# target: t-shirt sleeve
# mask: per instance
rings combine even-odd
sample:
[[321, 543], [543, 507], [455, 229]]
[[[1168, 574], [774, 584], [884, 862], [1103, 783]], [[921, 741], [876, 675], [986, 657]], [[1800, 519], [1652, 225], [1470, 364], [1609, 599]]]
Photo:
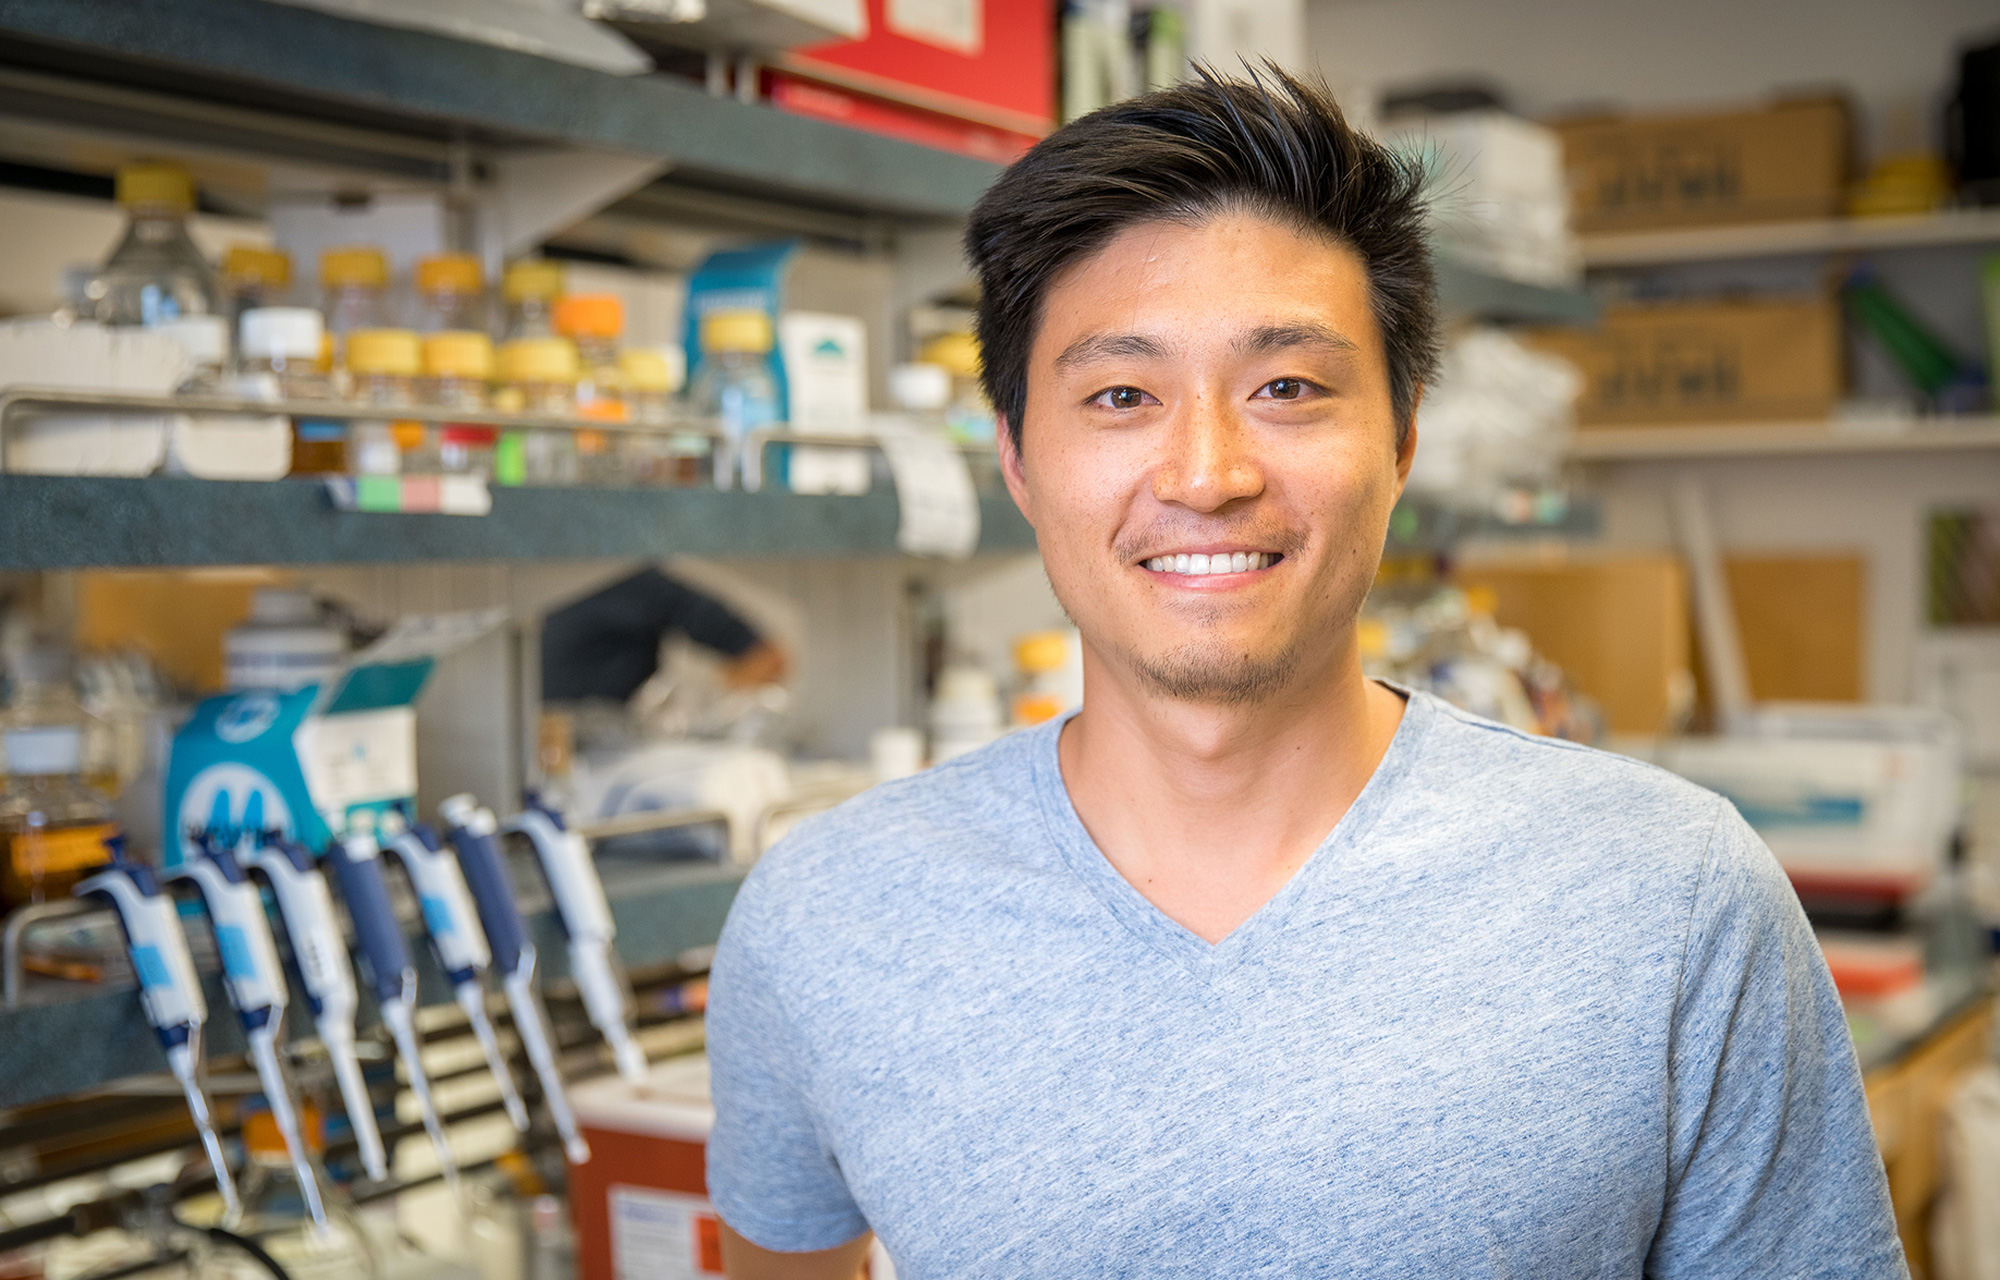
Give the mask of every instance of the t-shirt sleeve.
[[732, 909], [712, 965], [706, 1031], [715, 1121], [706, 1152], [709, 1194], [725, 1222], [755, 1245], [779, 1252], [803, 1252], [830, 1248], [863, 1234], [869, 1227], [850, 1194], [814, 1110], [809, 1087], [809, 1067], [786, 1014], [785, 999], [763, 954], [775, 940], [754, 903], [759, 886], [754, 875]]
[[1730, 805], [1723, 802], [1705, 855], [1693, 906], [1669, 1052], [1670, 1093], [1668, 1195], [1644, 1273], [1661, 1278], [1771, 1276], [1908, 1277], [1850, 1036], [1830, 974], [1791, 887], [1770, 851]]

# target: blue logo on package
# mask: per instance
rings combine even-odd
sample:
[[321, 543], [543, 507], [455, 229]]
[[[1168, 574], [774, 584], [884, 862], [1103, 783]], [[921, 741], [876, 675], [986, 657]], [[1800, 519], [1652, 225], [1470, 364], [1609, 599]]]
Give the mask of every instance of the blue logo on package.
[[170, 833], [162, 861], [171, 868], [199, 857], [191, 832], [209, 829], [223, 845], [232, 847], [258, 832], [273, 829], [318, 849], [331, 835], [312, 804], [293, 738], [313, 708], [317, 687], [286, 693], [265, 692], [225, 695], [205, 700], [175, 738], [163, 791], [163, 830]]

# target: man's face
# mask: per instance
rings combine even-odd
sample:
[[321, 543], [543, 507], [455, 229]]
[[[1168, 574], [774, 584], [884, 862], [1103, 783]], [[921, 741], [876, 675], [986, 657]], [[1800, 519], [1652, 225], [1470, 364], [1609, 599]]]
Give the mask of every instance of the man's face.
[[1133, 226], [1053, 282], [1030, 356], [1022, 448], [1005, 459], [1010, 490], [1036, 531], [1045, 566], [1058, 598], [1098, 658], [1130, 672], [1157, 693], [1188, 701], [1226, 704], [1261, 698], [1347, 654], [1356, 615], [1375, 574], [1389, 515], [1407, 473], [1415, 436], [1398, 451], [1384, 354], [1363, 265], [1351, 251], [1253, 215], [1225, 214], [1195, 225], [1152, 223]]

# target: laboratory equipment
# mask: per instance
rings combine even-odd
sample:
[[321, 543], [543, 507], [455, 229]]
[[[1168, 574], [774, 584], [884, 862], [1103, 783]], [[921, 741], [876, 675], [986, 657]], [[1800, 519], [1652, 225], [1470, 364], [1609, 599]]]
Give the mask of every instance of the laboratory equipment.
[[[354, 330], [346, 339], [346, 364], [350, 398], [358, 403], [387, 410], [407, 409], [414, 404], [414, 380], [421, 370], [421, 344], [416, 332], [399, 329]], [[383, 475], [421, 469], [421, 455], [427, 434], [423, 424], [402, 419], [384, 420], [364, 419], [349, 423], [347, 439], [347, 463], [356, 475]]]
[[289, 692], [329, 682], [337, 675], [348, 650], [344, 632], [327, 622], [310, 592], [291, 588], [259, 587], [252, 592], [248, 617], [223, 635], [224, 680], [228, 690], [266, 690]]
[[732, 488], [739, 468], [745, 490], [761, 488], [761, 460], [756, 451], [743, 448], [748, 433], [773, 427], [779, 418], [778, 390], [767, 359], [774, 341], [771, 317], [760, 311], [718, 311], [702, 317], [699, 335], [704, 356], [689, 393], [695, 411], [725, 433], [726, 442], [717, 444], [713, 477], [718, 488]]
[[[483, 411], [488, 405], [488, 385], [494, 373], [494, 350], [490, 338], [480, 332], [450, 331], [429, 335], [423, 342], [424, 385], [422, 399], [430, 405], [475, 412]], [[441, 468], [447, 473], [491, 475], [497, 431], [492, 427], [446, 421], [438, 427]]]
[[[552, 337], [511, 340], [499, 349], [497, 368], [499, 387], [495, 395], [496, 408], [542, 416], [566, 417], [574, 412], [578, 365], [576, 350], [567, 340]], [[500, 441], [494, 476], [500, 484], [574, 484], [577, 478], [576, 444], [570, 431], [560, 428], [533, 428], [508, 432]]]
[[418, 328], [428, 334], [458, 331], [484, 333], [486, 325], [483, 269], [478, 258], [468, 254], [441, 254], [420, 259], [415, 265], [412, 276], [418, 301]]
[[157, 327], [189, 317], [218, 315], [221, 311], [219, 284], [215, 272], [188, 235], [187, 218], [195, 206], [193, 182], [185, 169], [168, 164], [138, 163], [123, 165], [116, 174], [115, 194], [128, 219], [122, 238], [99, 272], [85, 284], [83, 316], [106, 324]]
[[84, 781], [87, 716], [75, 695], [65, 654], [44, 648], [23, 653], [11, 664], [16, 688], [13, 702], [0, 717], [0, 866], [0, 909], [66, 895], [81, 877], [105, 861], [105, 839], [113, 834], [111, 803]]
[[346, 368], [346, 340], [352, 332], [381, 328], [389, 323], [385, 300], [388, 277], [387, 258], [379, 248], [368, 246], [332, 247], [321, 254], [320, 270], [326, 328], [332, 342], [331, 360], [336, 371]]
[[382, 871], [379, 844], [374, 833], [362, 831], [335, 838], [326, 849], [324, 862], [331, 866], [354, 927], [364, 972], [374, 991], [380, 1011], [404, 1063], [422, 1123], [437, 1156], [443, 1176], [456, 1194], [458, 1178], [456, 1166], [436, 1111], [414, 1021], [417, 993], [417, 978], [400, 925], [395, 916]]
[[435, 832], [425, 824], [405, 825], [400, 813], [385, 813], [382, 830], [405, 869], [418, 898], [432, 949], [451, 986], [499, 1089], [506, 1115], [519, 1131], [527, 1131], [528, 1117], [487, 1014], [484, 974], [492, 958], [463, 875], [457, 862], [444, 850]]
[[225, 990], [237, 1011], [250, 1049], [251, 1059], [292, 1162], [308, 1211], [317, 1225], [324, 1229], [325, 1215], [287, 1081], [276, 1052], [288, 1000], [285, 978], [258, 889], [248, 878], [221, 833], [205, 830], [194, 834], [202, 855], [167, 872], [168, 880], [190, 880], [198, 890], [212, 922], [218, 952], [222, 959]]
[[506, 307], [506, 317], [502, 336], [506, 341], [555, 337], [552, 317], [553, 306], [563, 291], [563, 272], [560, 263], [544, 259], [523, 259], [508, 266], [502, 279], [502, 292]]
[[[619, 359], [618, 344], [624, 329], [624, 306], [619, 296], [607, 294], [577, 294], [560, 297], [552, 312], [557, 333], [575, 344], [580, 372], [576, 386], [576, 413], [582, 418], [610, 422], [626, 422], [629, 412], [625, 382]], [[575, 433], [579, 483], [609, 487], [625, 480], [611, 434], [586, 428]]]
[[[331, 396], [331, 383], [318, 366], [325, 335], [323, 320], [317, 311], [302, 307], [268, 306], [243, 311], [238, 324], [238, 370], [234, 381], [237, 392], [248, 398], [272, 400], [324, 400]], [[317, 420], [297, 419], [291, 423], [290, 474], [342, 474], [345, 469], [345, 441], [340, 425]]]
[[[336, 1183], [324, 1192], [324, 1223], [301, 1211], [307, 1202], [296, 1169], [288, 1159], [283, 1135], [272, 1112], [255, 1108], [254, 1097], [247, 1107], [241, 1130], [246, 1159], [241, 1189], [243, 1215], [234, 1232], [256, 1244], [282, 1267], [289, 1280], [365, 1280], [382, 1272], [367, 1234], [342, 1189]], [[271, 1274], [259, 1261], [240, 1251], [216, 1251], [200, 1274], [213, 1280], [268, 1280]], [[316, 1155], [322, 1148], [315, 1117], [308, 1113], [306, 1131]]]
[[632, 1012], [629, 985], [612, 948], [615, 928], [605, 893], [583, 836], [568, 828], [561, 814], [530, 792], [527, 809], [507, 822], [505, 829], [527, 834], [556, 906], [557, 915], [566, 936], [572, 974], [590, 1020], [611, 1047], [619, 1074], [636, 1081], [646, 1074], [646, 1059], [630, 1032]]
[[328, 887], [309, 850], [274, 831], [259, 832], [251, 865], [264, 872], [273, 889], [320, 1038], [331, 1061], [342, 1101], [358, 1143], [362, 1164], [370, 1178], [379, 1182], [387, 1178], [386, 1154], [356, 1050], [355, 1021], [358, 998], [344, 937]]
[[446, 799], [439, 809], [474, 901], [513, 1016], [515, 1029], [532, 1064], [571, 1164], [581, 1164], [591, 1156], [571, 1113], [548, 1025], [535, 985], [536, 954], [517, 908], [513, 884], [497, 839], [497, 824], [491, 811], [479, 807], [470, 795], [459, 795]]
[[201, 1031], [207, 1016], [207, 1007], [172, 897], [163, 891], [151, 868], [124, 857], [122, 837], [106, 840], [111, 865], [74, 886], [78, 898], [102, 898], [117, 914], [140, 990], [141, 1005], [162, 1046], [172, 1074], [180, 1084], [225, 1206], [225, 1223], [234, 1223], [241, 1215], [240, 1201], [199, 1079]]

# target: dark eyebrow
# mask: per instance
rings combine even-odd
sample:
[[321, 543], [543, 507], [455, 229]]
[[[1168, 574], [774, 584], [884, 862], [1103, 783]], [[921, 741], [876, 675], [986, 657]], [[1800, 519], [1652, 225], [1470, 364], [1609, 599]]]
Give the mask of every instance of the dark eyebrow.
[[1347, 353], [1358, 351], [1357, 344], [1337, 331], [1323, 325], [1309, 322], [1258, 327], [1240, 336], [1232, 344], [1240, 355], [1264, 354], [1289, 348], [1308, 347]]
[[1165, 359], [1170, 354], [1166, 345], [1146, 335], [1129, 333], [1100, 333], [1085, 336], [1073, 342], [1055, 358], [1054, 367], [1057, 372], [1064, 372], [1099, 359], [1122, 357]]

